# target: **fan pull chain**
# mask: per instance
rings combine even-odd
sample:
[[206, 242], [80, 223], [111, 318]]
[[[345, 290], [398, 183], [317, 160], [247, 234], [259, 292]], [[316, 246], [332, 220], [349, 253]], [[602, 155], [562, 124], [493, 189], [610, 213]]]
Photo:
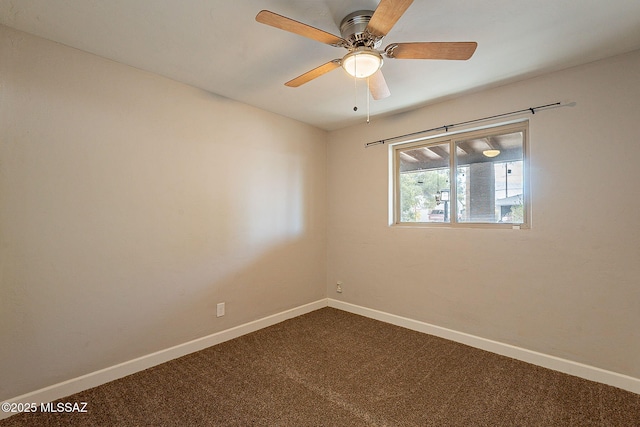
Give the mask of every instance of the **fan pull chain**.
[[354, 75], [354, 104], [353, 111], [357, 111], [357, 79]]
[[367, 118], [366, 123], [369, 124], [370, 122], [370, 77], [367, 77]]
[[354, 112], [357, 111], [357, 76], [357, 62], [355, 62], [354, 65], [354, 105], [353, 110]]

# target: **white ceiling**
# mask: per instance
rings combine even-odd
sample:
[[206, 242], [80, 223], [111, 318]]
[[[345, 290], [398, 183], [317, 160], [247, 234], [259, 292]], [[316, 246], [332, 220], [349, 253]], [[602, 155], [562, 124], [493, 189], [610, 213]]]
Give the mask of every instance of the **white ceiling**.
[[[0, 0], [0, 23], [24, 31], [151, 72], [236, 100], [330, 130], [362, 122], [366, 115], [365, 83], [358, 87], [358, 112], [353, 111], [356, 94], [353, 81], [340, 68], [298, 88], [284, 87], [285, 82], [330, 60], [342, 57], [347, 51], [257, 23], [254, 16], [263, 8], [339, 35], [338, 25], [344, 16], [356, 10], [377, 8], [376, 0]], [[383, 41], [382, 47], [394, 42], [429, 41], [478, 41], [478, 49], [469, 61], [408, 60], [386, 59], [383, 69], [391, 94], [389, 98], [371, 102], [371, 116], [407, 110], [481, 88], [493, 86], [631, 51], [640, 48], [640, 0], [416, 0]]]

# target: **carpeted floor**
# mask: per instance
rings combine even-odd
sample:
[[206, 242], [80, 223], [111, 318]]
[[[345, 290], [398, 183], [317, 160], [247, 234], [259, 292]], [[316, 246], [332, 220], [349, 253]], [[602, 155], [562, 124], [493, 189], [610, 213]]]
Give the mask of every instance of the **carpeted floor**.
[[16, 415], [0, 422], [2, 426], [389, 426], [640, 426], [640, 395], [556, 372], [456, 343], [330, 308], [325, 308], [60, 400], [64, 402], [87, 402], [87, 413], [37, 413]]

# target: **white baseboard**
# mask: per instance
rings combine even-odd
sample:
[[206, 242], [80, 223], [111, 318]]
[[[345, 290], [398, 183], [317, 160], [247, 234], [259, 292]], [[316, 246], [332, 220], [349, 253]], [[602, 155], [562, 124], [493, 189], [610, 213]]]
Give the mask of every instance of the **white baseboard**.
[[[276, 324], [327, 306], [399, 326], [409, 329], [443, 338], [561, 372], [609, 385], [640, 394], [640, 379], [560, 358], [468, 334], [407, 318], [329, 298], [323, 299], [219, 332], [97, 371], [6, 400], [11, 403], [47, 403], [106, 383], [203, 349]], [[0, 420], [15, 414], [0, 411]]]
[[468, 334], [407, 318], [329, 298], [328, 306], [413, 330], [436, 336], [529, 363], [589, 380], [609, 385], [635, 393], [640, 394], [640, 379], [557, 357]]
[[[166, 349], [75, 378], [6, 400], [10, 403], [36, 403], [38, 407], [42, 403], [47, 403], [106, 383], [186, 355], [273, 325], [327, 306], [327, 299], [323, 299], [291, 309], [200, 338]], [[15, 413], [0, 411], [0, 419], [8, 418]]]

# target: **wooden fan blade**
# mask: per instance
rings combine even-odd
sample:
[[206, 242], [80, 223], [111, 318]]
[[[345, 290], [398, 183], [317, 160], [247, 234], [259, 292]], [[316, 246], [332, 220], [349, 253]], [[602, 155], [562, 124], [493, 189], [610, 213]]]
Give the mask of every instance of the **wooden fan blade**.
[[285, 83], [286, 86], [291, 87], [298, 87], [339, 67], [340, 67], [340, 59], [335, 59], [331, 61], [324, 64]]
[[413, 2], [413, 0], [381, 0], [366, 28], [368, 32], [375, 36], [386, 36], [391, 29]]
[[256, 16], [256, 21], [260, 23], [264, 24], [290, 32], [327, 44], [337, 46], [343, 46], [345, 42], [342, 38], [308, 25], [280, 15], [267, 10], [261, 10]]
[[454, 60], [468, 60], [474, 53], [477, 46], [477, 42], [414, 42], [412, 43], [399, 43], [388, 46], [385, 50], [386, 55], [391, 58], [406, 59], [431, 59]]
[[385, 79], [380, 69], [375, 73], [369, 77], [369, 89], [372, 96], [374, 100], [378, 100], [383, 99], [391, 95]]

